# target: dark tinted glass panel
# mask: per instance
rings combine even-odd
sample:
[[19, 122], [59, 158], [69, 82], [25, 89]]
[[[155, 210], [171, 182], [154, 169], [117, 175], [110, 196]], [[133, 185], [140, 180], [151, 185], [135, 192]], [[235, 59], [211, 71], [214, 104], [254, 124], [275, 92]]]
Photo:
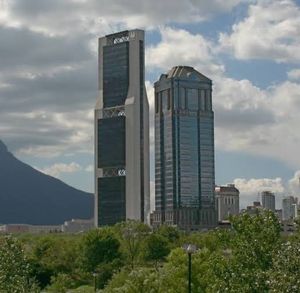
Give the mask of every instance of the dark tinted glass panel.
[[127, 96], [129, 80], [129, 54], [129, 42], [124, 42], [122, 43], [103, 47], [103, 97], [104, 107], [111, 107], [119, 105], [123, 105]]
[[168, 90], [165, 90], [161, 92], [162, 104], [162, 110], [165, 111], [168, 109]]
[[120, 116], [106, 119], [102, 119], [98, 120], [98, 166], [99, 168], [119, 166], [125, 166], [125, 116]]
[[99, 213], [98, 220], [100, 226], [107, 225], [112, 225], [118, 222], [125, 220], [126, 209], [125, 202], [125, 177], [110, 177], [106, 178], [98, 178], [98, 209]]
[[188, 109], [191, 110], [198, 110], [198, 89], [189, 89], [187, 90], [188, 96]]
[[181, 109], [185, 109], [186, 107], [186, 103], [185, 92], [186, 94], [185, 88], [180, 88], [180, 107]]

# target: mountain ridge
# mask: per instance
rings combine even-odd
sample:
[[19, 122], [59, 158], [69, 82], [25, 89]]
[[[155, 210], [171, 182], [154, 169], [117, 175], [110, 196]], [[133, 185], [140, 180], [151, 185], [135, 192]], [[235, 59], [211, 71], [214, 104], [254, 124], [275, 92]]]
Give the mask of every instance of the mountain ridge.
[[54, 225], [61, 224], [65, 221], [74, 218], [92, 218], [93, 214], [93, 195], [70, 186], [58, 179], [45, 174], [35, 169], [29, 165], [17, 159], [8, 150], [5, 144], [0, 139], [0, 223], [4, 224], [11, 223], [20, 223], [38, 225]]

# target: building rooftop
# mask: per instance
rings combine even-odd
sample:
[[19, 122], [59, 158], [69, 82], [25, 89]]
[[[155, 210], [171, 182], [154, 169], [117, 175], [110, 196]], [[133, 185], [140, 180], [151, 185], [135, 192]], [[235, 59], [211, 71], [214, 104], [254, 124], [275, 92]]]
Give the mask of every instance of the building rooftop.
[[186, 79], [191, 80], [208, 82], [211, 83], [211, 80], [207, 77], [193, 68], [194, 67], [186, 66], [175, 66], [166, 74], [162, 74], [160, 78], [160, 79], [165, 78], [169, 79], [174, 78]]
[[225, 186], [216, 186], [215, 188], [215, 192], [220, 193], [225, 193], [223, 192], [227, 193], [229, 192], [236, 193], [237, 197], [239, 195], [239, 191], [235, 186], [234, 184], [228, 184]]

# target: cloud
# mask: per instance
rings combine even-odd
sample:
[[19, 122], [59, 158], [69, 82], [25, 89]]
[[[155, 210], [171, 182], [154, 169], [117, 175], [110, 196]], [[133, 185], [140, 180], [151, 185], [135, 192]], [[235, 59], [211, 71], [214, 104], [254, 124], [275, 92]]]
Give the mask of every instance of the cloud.
[[288, 81], [286, 81], [263, 90], [256, 87], [249, 81], [239, 81], [226, 78], [222, 78], [216, 82], [214, 97], [216, 117], [216, 143], [217, 147], [227, 150], [234, 151], [242, 151], [253, 154], [265, 156], [279, 160], [294, 168], [298, 167], [300, 163], [300, 159], [298, 155], [298, 146], [300, 142], [300, 134], [298, 130], [298, 126], [300, 122], [300, 118], [298, 114], [300, 107], [300, 84]]
[[21, 27], [28, 27], [33, 30], [43, 32], [51, 35], [56, 34], [64, 34], [76, 31], [87, 31], [95, 33], [107, 34], [123, 28], [152, 27], [173, 22], [186, 23], [203, 21], [210, 18], [214, 15], [221, 13], [228, 12], [241, 3], [246, 1], [238, 0], [229, 0], [225, 1], [215, 0], [163, 0], [159, 4], [146, 0], [116, 0], [112, 1], [106, 0], [96, 0], [80, 1], [66, 0], [62, 1], [56, 0], [49, 1], [31, 0], [22, 1], [14, 0], [10, 1], [2, 0], [2, 12], [0, 15], [0, 22], [8, 26]]
[[93, 111], [89, 110], [85, 111], [54, 112], [43, 110], [45, 111], [34, 111], [25, 113], [17, 112], [10, 112], [1, 114], [1, 127], [0, 125], [1, 136], [8, 145], [11, 151], [20, 156], [24, 155], [29, 155], [35, 157], [53, 157], [58, 156], [64, 153], [73, 153], [88, 152], [92, 153], [93, 131]]
[[244, 208], [248, 205], [252, 205], [253, 201], [261, 201], [261, 191], [270, 191], [274, 193], [276, 202], [276, 208], [281, 208], [282, 204], [282, 200], [285, 196], [290, 195], [294, 196], [299, 197], [300, 193], [300, 169], [294, 173], [293, 177], [285, 183], [282, 178], [253, 178], [249, 179], [241, 178], [236, 178], [234, 181], [235, 186], [239, 189], [240, 193], [240, 207]]
[[262, 191], [266, 191], [267, 190], [275, 193], [276, 199], [277, 208], [281, 206], [281, 200], [283, 195], [285, 191], [285, 187], [283, 182], [281, 178], [273, 178], [275, 179], [265, 178], [257, 179], [253, 178], [248, 180], [243, 178], [238, 178], [234, 180], [235, 186], [239, 189], [240, 193], [240, 208], [244, 208], [248, 205], [252, 205], [253, 201], [261, 201], [260, 195]]
[[224, 71], [224, 66], [217, 62], [216, 58], [213, 54], [213, 44], [208, 40], [199, 34], [194, 34], [182, 29], [175, 29], [168, 27], [160, 28], [161, 40], [158, 44], [148, 47], [146, 53], [146, 64], [150, 69], [162, 69], [166, 71], [170, 70], [175, 65], [184, 65], [196, 67], [202, 69], [203, 73], [208, 75], [220, 73]]
[[290, 71], [286, 74], [288, 74], [288, 78], [291, 80], [300, 80], [300, 69], [294, 69]]
[[40, 171], [48, 175], [58, 178], [61, 173], [72, 173], [80, 171], [82, 169], [80, 165], [74, 162], [73, 162], [69, 164], [59, 163], [57, 163], [51, 166], [46, 167], [42, 169], [37, 169]]
[[32, 31], [26, 28], [20, 27], [22, 28], [5, 27], [0, 25], [0, 37], [2, 41], [0, 43], [1, 61], [0, 65], [1, 75], [16, 71], [20, 74], [30, 73], [33, 78], [37, 73], [54, 73], [60, 70], [71, 69], [72, 66], [91, 59], [92, 55], [89, 46], [90, 35], [81, 33], [81, 34], [63, 36], [54, 36], [50, 37], [42, 33]]
[[238, 23], [232, 26], [232, 32], [229, 34], [221, 32], [219, 41], [221, 50], [227, 52], [228, 50], [233, 53], [236, 58], [245, 60], [250, 59], [267, 59], [274, 60], [278, 62], [300, 62], [300, 52], [299, 48], [300, 44], [300, 9], [293, 0], [280, 0], [276, 1], [268, 0], [260, 0], [255, 4], [249, 6], [247, 17]]
[[88, 37], [81, 38], [81, 35], [64, 37], [56, 36], [49, 37], [39, 32], [33, 32], [23, 28], [4, 28], [0, 26], [0, 35], [2, 40], [0, 44], [0, 57], [3, 62], [0, 63], [0, 129], [1, 137], [8, 145], [12, 151], [20, 155], [24, 154], [42, 157], [57, 156], [65, 152], [91, 152], [92, 148], [93, 126], [93, 109], [97, 94], [97, 59], [87, 44]]
[[290, 179], [288, 183], [288, 189], [291, 194], [295, 196], [299, 197], [300, 193], [300, 170], [296, 171], [293, 177], [293, 178]]

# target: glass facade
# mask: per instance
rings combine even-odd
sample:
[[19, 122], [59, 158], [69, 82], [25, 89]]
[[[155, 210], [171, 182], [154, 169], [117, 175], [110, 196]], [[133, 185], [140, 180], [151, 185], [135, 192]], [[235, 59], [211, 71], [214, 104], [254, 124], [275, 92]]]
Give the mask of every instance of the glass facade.
[[[170, 215], [169, 211], [184, 208], [190, 208], [194, 209], [209, 208], [214, 209], [214, 190], [215, 186], [214, 163], [214, 114], [212, 110], [211, 91], [211, 82], [209, 79], [203, 80], [191, 79], [187, 76], [181, 77], [179, 76], [169, 77], [163, 74], [159, 81], [155, 83], [155, 195], [156, 211], [162, 211], [162, 218], [165, 215]], [[198, 213], [188, 213], [185, 217], [191, 217], [190, 222], [196, 221], [195, 218]], [[208, 217], [213, 218], [213, 214], [208, 213]]]
[[98, 133], [97, 137], [98, 141], [98, 168], [115, 167], [125, 167], [125, 116], [118, 116], [105, 119], [98, 119]]
[[103, 49], [103, 103], [105, 108], [112, 107], [120, 105], [124, 105], [128, 90], [129, 80], [129, 42], [124, 42], [122, 43], [106, 46]]
[[98, 219], [99, 223], [107, 225], [111, 225], [126, 219], [125, 214], [125, 176], [120, 176], [118, 177], [110, 177], [98, 178], [98, 208], [99, 214]]
[[96, 154], [95, 169], [95, 226], [102, 226], [109, 225], [128, 219], [146, 221], [149, 213], [150, 204], [149, 183], [149, 125], [149, 106], [147, 97], [145, 93], [144, 72], [144, 30], [129, 30], [99, 38], [99, 95], [95, 109], [95, 150]]
[[[98, 221], [99, 225], [110, 225], [126, 219], [125, 193], [126, 171], [126, 127], [125, 129], [126, 117], [123, 115], [109, 115], [98, 120], [97, 135], [97, 146], [98, 150], [97, 167], [102, 169], [103, 177], [98, 178]], [[103, 47], [103, 109], [111, 108], [124, 105], [127, 97], [129, 82], [129, 42], [125, 41], [121, 43], [111, 44]]]

